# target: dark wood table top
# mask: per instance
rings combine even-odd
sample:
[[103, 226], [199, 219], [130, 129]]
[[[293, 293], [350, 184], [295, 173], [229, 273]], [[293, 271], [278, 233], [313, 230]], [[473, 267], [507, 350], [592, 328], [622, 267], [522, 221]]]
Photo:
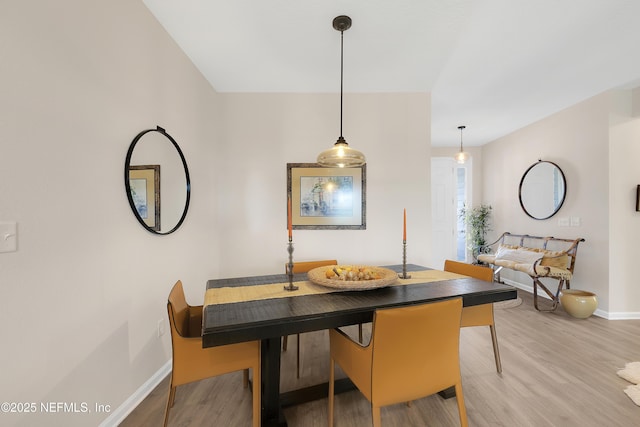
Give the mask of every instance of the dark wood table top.
[[[462, 278], [425, 283], [388, 287], [363, 291], [334, 292], [325, 294], [301, 296], [294, 296], [295, 291], [291, 292], [293, 297], [213, 305], [205, 307], [203, 318], [203, 345], [207, 347], [282, 336], [367, 322], [372, 320], [375, 309], [431, 302], [461, 296], [465, 307], [517, 298], [516, 290], [511, 286], [495, 283], [491, 283], [471, 278]], [[246, 286], [286, 282], [288, 277], [284, 274], [266, 276], [211, 280], [207, 281], [207, 289], [231, 286]], [[407, 265], [407, 272], [425, 270], [428, 268], [416, 265]], [[294, 281], [306, 280], [306, 273], [294, 275]], [[401, 265], [387, 267], [401, 272]]]

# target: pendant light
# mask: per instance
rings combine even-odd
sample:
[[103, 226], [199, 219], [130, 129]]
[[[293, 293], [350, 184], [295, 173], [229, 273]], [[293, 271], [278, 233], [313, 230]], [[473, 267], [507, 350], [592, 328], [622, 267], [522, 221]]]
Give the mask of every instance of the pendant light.
[[469, 153], [463, 151], [462, 132], [462, 131], [467, 127], [463, 125], [458, 127], [459, 130], [460, 128], [461, 139], [460, 146], [460, 150], [454, 157], [458, 164], [464, 164], [469, 157]]
[[317, 162], [320, 166], [327, 167], [356, 167], [364, 165], [366, 161], [364, 154], [357, 150], [350, 147], [347, 143], [342, 134], [343, 97], [343, 39], [344, 31], [348, 30], [351, 26], [352, 22], [351, 18], [344, 15], [336, 17], [333, 21], [333, 28], [341, 32], [341, 58], [340, 81], [340, 135], [333, 147], [320, 153], [317, 158]]

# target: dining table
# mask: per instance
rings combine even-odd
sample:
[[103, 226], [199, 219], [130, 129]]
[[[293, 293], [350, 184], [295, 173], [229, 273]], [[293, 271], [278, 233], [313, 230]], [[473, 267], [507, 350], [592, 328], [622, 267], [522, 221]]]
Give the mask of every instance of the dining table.
[[[285, 336], [371, 322], [377, 309], [414, 305], [461, 297], [465, 307], [508, 300], [517, 298], [517, 290], [512, 286], [449, 273], [413, 264], [384, 266], [398, 273], [407, 272], [413, 279], [401, 278], [391, 285], [373, 289], [344, 291], [327, 287], [316, 292], [317, 285], [309, 282], [306, 272], [293, 275], [292, 282], [300, 287], [297, 291], [283, 291], [283, 285], [289, 284], [289, 275], [282, 274], [207, 280], [203, 315], [202, 336], [203, 348], [256, 340], [261, 342], [261, 384], [251, 384], [262, 388], [262, 426], [287, 426], [283, 411], [285, 407], [327, 397], [329, 384], [325, 383], [280, 393], [281, 338]], [[337, 393], [355, 388], [347, 377], [336, 381], [335, 388]], [[254, 291], [259, 289], [264, 293], [258, 296]]]

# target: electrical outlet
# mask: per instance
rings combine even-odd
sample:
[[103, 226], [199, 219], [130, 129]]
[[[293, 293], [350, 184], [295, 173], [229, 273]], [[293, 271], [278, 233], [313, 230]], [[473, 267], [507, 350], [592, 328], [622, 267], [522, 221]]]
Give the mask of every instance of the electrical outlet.
[[159, 319], [157, 325], [157, 333], [158, 337], [162, 337], [165, 333], [165, 326], [164, 321], [163, 319]]
[[558, 219], [558, 226], [563, 227], [567, 227], [570, 225], [570, 221], [569, 218], [564, 217]]
[[573, 227], [577, 227], [581, 226], [581, 218], [579, 217], [571, 217], [570, 222], [571, 220], [571, 226]]

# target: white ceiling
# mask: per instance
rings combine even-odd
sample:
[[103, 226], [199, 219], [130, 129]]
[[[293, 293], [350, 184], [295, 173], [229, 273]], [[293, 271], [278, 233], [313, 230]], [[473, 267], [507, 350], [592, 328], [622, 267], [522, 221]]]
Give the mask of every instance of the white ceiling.
[[464, 145], [482, 145], [569, 106], [612, 88], [633, 87], [640, 83], [640, 0], [289, 0], [142, 0], [218, 92], [340, 92], [340, 33], [332, 28], [332, 19], [345, 13], [353, 19], [353, 27], [344, 33], [344, 92], [432, 92], [432, 145], [437, 146], [456, 146], [460, 141], [459, 125], [465, 125]]

